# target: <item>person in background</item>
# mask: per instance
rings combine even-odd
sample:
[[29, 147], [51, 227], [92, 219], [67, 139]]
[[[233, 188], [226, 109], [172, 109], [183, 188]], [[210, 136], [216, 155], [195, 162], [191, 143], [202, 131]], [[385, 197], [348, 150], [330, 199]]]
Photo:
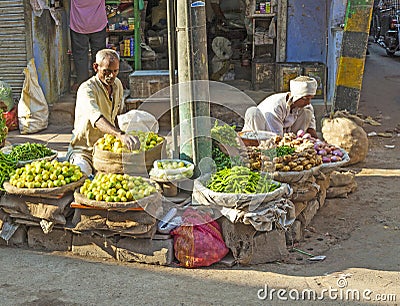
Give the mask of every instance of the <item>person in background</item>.
[[[97, 52], [102, 49], [106, 48], [106, 36], [107, 38], [106, 27], [108, 22], [105, 5], [105, 0], [71, 0], [70, 13], [70, 31], [72, 54], [74, 61], [77, 78], [72, 90], [75, 91], [83, 81], [85, 81], [90, 77], [89, 70], [93, 63]], [[91, 51], [90, 64], [89, 62], [89, 48]]]
[[224, 14], [221, 9], [219, 0], [207, 0], [205, 1], [206, 5], [206, 15], [207, 23], [212, 24], [215, 20], [218, 24], [222, 24], [226, 22], [226, 19]]
[[269, 96], [256, 107], [251, 107], [246, 110], [243, 131], [269, 131], [281, 135], [287, 132], [292, 132], [296, 133], [300, 130], [307, 132], [313, 137], [317, 138], [316, 127], [316, 122], [313, 108], [311, 104], [311, 100], [316, 93], [317, 87], [317, 81], [313, 78], [305, 76], [300, 76], [290, 81], [290, 92], [279, 93]]
[[81, 84], [77, 92], [74, 128], [72, 132], [72, 139], [70, 143], [67, 155], [67, 159], [73, 164], [80, 166], [81, 170], [88, 175], [93, 174], [92, 159], [93, 147], [96, 141], [107, 133], [117, 137], [131, 150], [139, 149], [140, 143], [137, 137], [126, 134], [118, 128], [117, 115], [122, 103], [123, 95], [123, 87], [121, 81], [117, 78], [120, 62], [118, 53], [111, 49], [103, 49], [96, 53], [96, 60], [92, 67], [97, 74]]

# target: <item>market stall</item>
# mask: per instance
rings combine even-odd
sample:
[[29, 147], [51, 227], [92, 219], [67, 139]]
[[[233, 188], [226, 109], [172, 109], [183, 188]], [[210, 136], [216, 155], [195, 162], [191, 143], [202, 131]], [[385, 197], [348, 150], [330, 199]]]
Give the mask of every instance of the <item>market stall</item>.
[[[234, 127], [216, 122], [211, 130], [212, 144], [212, 172], [193, 178], [195, 167], [190, 161], [167, 158], [165, 153], [166, 139], [154, 132], [129, 131], [139, 137], [142, 145], [139, 150], [130, 151], [114, 137], [106, 135], [98, 140], [93, 154], [96, 174], [88, 179], [78, 167], [57, 159], [57, 152], [44, 145], [28, 143], [16, 144], [3, 148], [0, 157], [3, 193], [0, 200], [0, 238], [9, 242], [18, 230], [26, 232], [28, 247], [48, 250], [72, 251], [76, 255], [97, 257], [154, 264], [168, 265], [177, 260], [182, 267], [206, 266], [219, 262], [229, 254], [233, 259], [229, 263], [247, 265], [283, 260], [288, 254], [288, 247], [303, 239], [303, 232], [327, 197], [345, 196], [356, 188], [353, 175], [347, 171], [337, 171], [351, 159], [346, 151], [301, 131], [296, 135], [292, 133], [281, 136], [270, 133], [246, 131], [237, 133]], [[193, 189], [189, 192], [181, 187], [181, 182], [193, 182]]]

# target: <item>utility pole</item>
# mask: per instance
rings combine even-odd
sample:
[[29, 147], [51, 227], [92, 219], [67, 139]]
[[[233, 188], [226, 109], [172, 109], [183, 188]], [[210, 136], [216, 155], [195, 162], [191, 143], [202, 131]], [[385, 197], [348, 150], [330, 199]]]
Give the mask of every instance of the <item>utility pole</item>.
[[177, 81], [176, 70], [176, 18], [175, 14], [176, 10], [176, 0], [168, 0], [167, 3], [167, 14], [168, 36], [168, 50], [169, 62], [170, 100], [171, 124], [172, 146], [172, 158], [179, 158], [178, 140], [178, 136], [177, 129], [179, 120], [179, 115], [177, 101], [177, 92], [176, 85]]
[[210, 100], [208, 80], [207, 45], [206, 24], [205, 3], [202, 1], [182, 0], [177, 0], [177, 33], [179, 100], [180, 144], [180, 158], [192, 161], [197, 167], [202, 159], [206, 157], [211, 157], [211, 144], [210, 131], [211, 127], [210, 114]]
[[373, 0], [348, 0], [346, 12], [344, 29], [336, 81], [333, 103], [334, 110], [347, 110], [352, 113], [357, 113], [364, 70], [366, 52], [373, 6]]

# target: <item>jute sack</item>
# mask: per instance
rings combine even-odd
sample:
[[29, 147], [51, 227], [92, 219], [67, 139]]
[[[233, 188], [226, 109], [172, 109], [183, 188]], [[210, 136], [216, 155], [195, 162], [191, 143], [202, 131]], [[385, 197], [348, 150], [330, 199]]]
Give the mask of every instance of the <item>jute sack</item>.
[[362, 127], [357, 124], [353, 121], [347, 118], [327, 118], [322, 121], [322, 132], [324, 140], [329, 143], [338, 146], [348, 152], [350, 159], [349, 163], [346, 165], [351, 165], [363, 161], [366, 157], [368, 150], [368, 138], [366, 133]]
[[152, 166], [154, 161], [161, 158], [161, 154], [163, 143], [161, 143], [149, 150], [144, 152], [142, 151], [138, 153], [126, 153], [120, 154], [108, 151], [100, 150], [95, 144], [93, 155], [93, 165], [95, 169], [100, 172], [109, 173], [123, 174], [136, 175], [147, 175]]

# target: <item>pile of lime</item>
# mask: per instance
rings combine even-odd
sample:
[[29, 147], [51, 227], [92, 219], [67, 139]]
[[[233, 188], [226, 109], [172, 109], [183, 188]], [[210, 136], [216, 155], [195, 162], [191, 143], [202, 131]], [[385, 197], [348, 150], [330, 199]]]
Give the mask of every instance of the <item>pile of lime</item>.
[[92, 181], [88, 179], [83, 184], [80, 189], [80, 193], [84, 195], [91, 200], [110, 202], [125, 202], [138, 200], [157, 192], [156, 187], [149, 183], [141, 177], [134, 176], [130, 176], [126, 174], [113, 174], [97, 173]]
[[153, 132], [133, 131], [132, 131], [128, 133], [135, 136], [139, 138], [141, 145], [140, 150], [145, 151], [150, 150], [164, 141], [164, 138]]
[[160, 169], [173, 169], [186, 168], [190, 168], [191, 166], [190, 162], [186, 164], [182, 161], [166, 160], [162, 161], [158, 161], [157, 164], [157, 168]]
[[159, 180], [170, 180], [168, 181], [176, 180], [180, 180], [189, 178], [193, 176], [194, 165], [192, 163], [184, 161], [177, 159], [173, 159], [169, 160], [165, 159], [163, 160], [156, 160], [153, 164], [153, 168], [150, 170], [149, 174], [152, 179]]
[[128, 133], [135, 136], [139, 138], [141, 145], [139, 150], [130, 151], [122, 142], [119, 138], [109, 134], [106, 134], [101, 138], [97, 141], [96, 145], [100, 150], [113, 152], [118, 154], [127, 153], [137, 153], [140, 151], [145, 151], [149, 150], [153, 148], [164, 141], [164, 138], [153, 132], [132, 131]]
[[60, 187], [70, 183], [75, 182], [81, 179], [83, 175], [79, 166], [73, 165], [67, 161], [61, 162], [54, 160], [52, 161], [35, 161], [15, 170], [15, 173], [10, 178], [10, 184], [19, 188], [47, 188]]

